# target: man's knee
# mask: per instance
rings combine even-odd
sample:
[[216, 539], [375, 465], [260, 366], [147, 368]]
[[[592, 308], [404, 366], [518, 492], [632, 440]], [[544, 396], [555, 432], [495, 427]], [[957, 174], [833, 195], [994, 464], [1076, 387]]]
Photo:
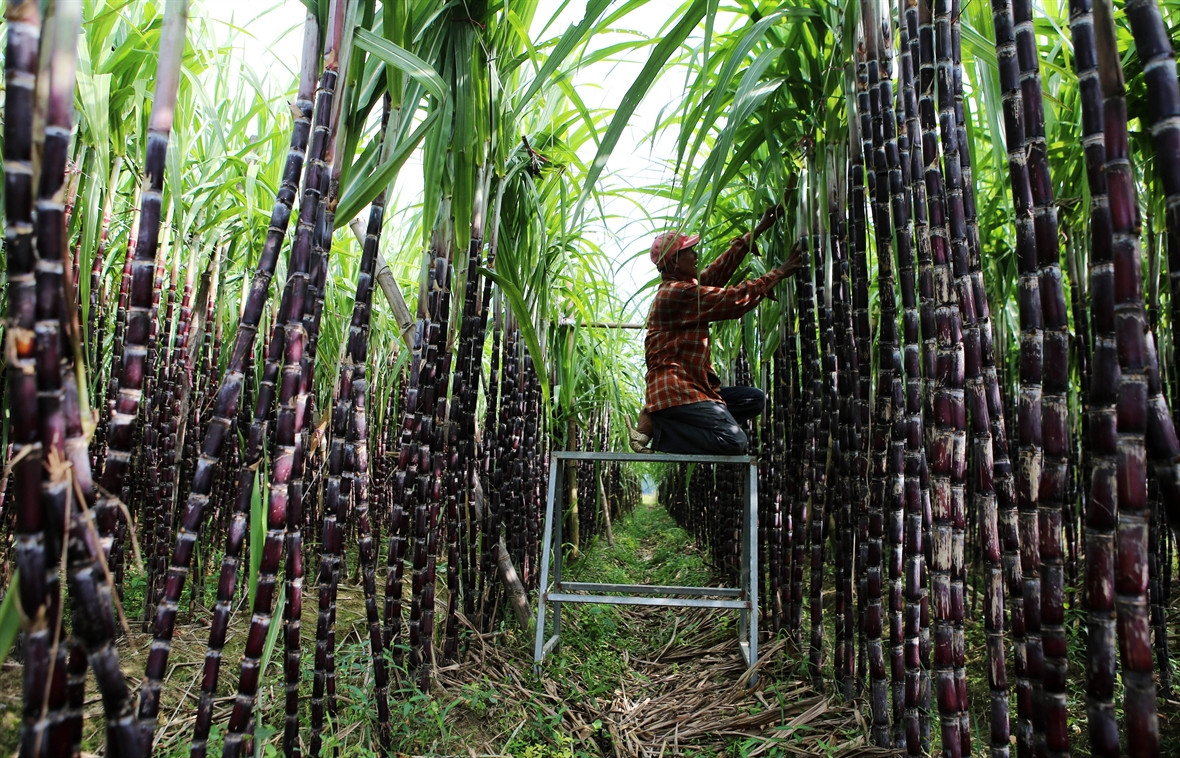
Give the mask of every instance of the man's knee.
[[740, 455], [746, 452], [748, 445], [748, 439], [742, 428], [734, 423], [717, 430], [716, 436], [718, 449], [717, 453], [721, 455]]

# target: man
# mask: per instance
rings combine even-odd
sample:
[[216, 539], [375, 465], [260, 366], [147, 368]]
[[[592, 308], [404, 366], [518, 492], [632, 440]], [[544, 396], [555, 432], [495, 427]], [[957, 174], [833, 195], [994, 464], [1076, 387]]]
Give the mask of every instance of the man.
[[686, 235], [674, 230], [658, 235], [652, 245], [650, 258], [663, 276], [649, 314], [645, 344], [646, 376], [646, 405], [640, 416], [638, 428], [631, 431], [630, 446], [638, 452], [658, 451], [673, 453], [735, 455], [744, 453], [749, 443], [740, 424], [762, 413], [766, 395], [755, 387], [723, 387], [711, 364], [709, 326], [711, 322], [739, 318], [759, 304], [779, 282], [795, 273], [802, 265], [802, 250], [797, 247], [783, 264], [764, 275], [733, 286], [725, 286], [754, 245], [756, 237], [771, 226], [782, 210], [778, 205], [767, 210], [753, 231], [733, 240], [726, 251], [702, 271], [698, 271], [696, 249], [700, 235]]

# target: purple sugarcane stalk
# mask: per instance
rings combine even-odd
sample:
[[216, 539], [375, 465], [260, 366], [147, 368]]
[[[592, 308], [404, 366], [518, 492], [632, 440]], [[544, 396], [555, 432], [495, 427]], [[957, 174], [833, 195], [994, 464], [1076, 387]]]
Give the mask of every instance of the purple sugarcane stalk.
[[[418, 470], [415, 484], [414, 547], [411, 602], [409, 618], [410, 668], [417, 672], [418, 684], [423, 691], [427, 690], [433, 659], [433, 630], [439, 503], [442, 498], [443, 440], [441, 428], [445, 419], [445, 394], [450, 352], [446, 348], [448, 317], [450, 310], [450, 241], [437, 229], [427, 255], [433, 257], [428, 271], [425, 291], [429, 293], [421, 305], [415, 342], [424, 348], [414, 358], [420, 361], [416, 416], [420, 427], [418, 431]], [[407, 411], [414, 405], [408, 402]]]
[[[912, 363], [909, 374], [903, 374], [903, 359], [897, 325], [897, 305], [891, 277], [888, 295], [882, 298], [882, 325], [882, 335], [889, 343], [888, 358], [891, 365], [890, 435], [887, 462], [885, 527], [889, 543], [890, 667], [892, 711], [892, 742], [901, 742], [904, 717], [904, 682], [905, 678], [903, 600], [905, 510], [907, 502], [907, 452], [910, 421], [907, 417], [907, 397], [921, 387], [920, 361]], [[918, 328], [914, 304], [912, 204], [907, 179], [912, 138], [903, 128], [905, 124], [900, 102], [892, 87], [892, 40], [878, 36], [882, 73], [879, 96], [883, 119], [889, 202], [895, 242], [883, 257], [890, 258], [896, 252], [898, 269], [905, 263], [910, 263], [909, 277], [901, 281], [903, 307], [909, 306], [904, 316], [906, 327]], [[874, 18], [885, 19], [878, 3], [874, 2]], [[907, 336], [907, 349], [917, 350], [917, 339], [910, 345]], [[885, 29], [879, 20], [877, 35]]]
[[[991, 632], [989, 638], [990, 684], [992, 688], [991, 737], [995, 752], [1007, 756], [1010, 751], [1011, 728], [1004, 632], [1004, 607], [1011, 602], [1011, 625], [1014, 653], [1014, 669], [1018, 678], [1024, 670], [1023, 613], [1019, 569], [1019, 539], [1014, 479], [1009, 455], [1003, 403], [996, 372], [994, 338], [987, 290], [982, 271], [982, 256], [970, 152], [963, 147], [959, 150], [963, 179], [963, 197], [968, 239], [968, 279], [959, 286], [970, 288], [970, 296], [961, 298], [975, 306], [965, 340], [969, 401], [980, 410], [973, 417], [976, 431], [977, 491], [985, 494], [976, 504], [988, 575], [984, 598]], [[963, 87], [959, 0], [952, 0], [952, 34], [955, 69], [954, 86], [957, 144], [968, 146]], [[985, 470], [988, 482], [978, 480]]]
[[[335, 622], [339, 580], [344, 566], [345, 540], [347, 525], [347, 506], [353, 494], [357, 462], [355, 431], [358, 423], [363, 426], [363, 393], [360, 399], [362, 419], [356, 420], [355, 382], [365, 383], [363, 375], [366, 357], [373, 275], [385, 198], [383, 193], [372, 204], [368, 233], [365, 238], [351, 323], [346, 343], [346, 353], [340, 369], [331, 418], [321, 537], [321, 558], [318, 580], [319, 585], [312, 704], [312, 733], [311, 752], [318, 756], [321, 751], [325, 716], [336, 722], [335, 685]], [[379, 633], [373, 644], [374, 665], [386, 681], [383, 659], [384, 641]], [[384, 714], [384, 729], [388, 731], [388, 700], [383, 694], [378, 700], [378, 710]], [[381, 127], [382, 135], [388, 125], [388, 107], [387, 103]], [[368, 523], [367, 489], [363, 506]], [[388, 735], [383, 732], [383, 743], [388, 743]], [[369, 534], [368, 541], [370, 553], [372, 540]], [[366, 593], [366, 608], [371, 601]], [[376, 615], [375, 596], [372, 603]]]
[[[1011, 466], [1004, 404], [999, 385], [995, 360], [996, 356], [987, 297], [983, 280], [981, 255], [975, 253], [978, 248], [978, 231], [968, 218], [972, 245], [970, 267], [979, 324], [983, 375], [992, 435], [994, 485], [998, 512], [998, 524], [1003, 553], [1003, 563], [1013, 644], [1013, 672], [1016, 680], [1018, 749], [1022, 751], [1031, 746], [1031, 733], [1022, 732], [1022, 725], [1031, 726], [1032, 700], [1025, 641], [1025, 623], [1020, 534], [1015, 478]], [[994, 14], [997, 56], [1003, 79], [1015, 81], [1017, 64], [1011, 14], [1002, 8]], [[1019, 100], [1009, 98], [1004, 101], [1004, 116], [1009, 134], [1019, 129]]]
[[[835, 537], [833, 546], [846, 556], [843, 591], [849, 612], [854, 608], [853, 589], [855, 581], [853, 521], [855, 492], [859, 484], [859, 442], [854, 417], [854, 394], [859, 372], [851, 312], [851, 278], [847, 247], [847, 227], [846, 204], [849, 170], [843, 159], [843, 150], [829, 150], [827, 158], [827, 206], [829, 218], [829, 238], [832, 260], [832, 284], [829, 343], [837, 369], [833, 415], [838, 415], [834, 442], [836, 446], [833, 454], [838, 464], [836, 483], [832, 495], [839, 504], [839, 519], [843, 527]], [[845, 666], [851, 673], [855, 664], [855, 648], [852, 641], [855, 631], [855, 618], [849, 613], [845, 613], [845, 635], [851, 642], [845, 653]]]
[[[203, 758], [207, 753], [209, 732], [212, 724], [214, 699], [220, 674], [221, 660], [237, 586], [237, 578], [243, 546], [247, 538], [252, 498], [267, 439], [267, 420], [272, 412], [284, 343], [282, 329], [273, 329], [262, 376], [259, 381], [254, 411], [236, 483], [232, 488], [235, 503], [227, 527], [226, 546], [219, 576], [217, 599], [214, 608], [202, 677], [201, 692], [190, 750], [192, 758]], [[275, 317], [276, 324], [284, 324], [289, 308], [289, 297], [283, 297]]]
[[889, 747], [892, 743], [888, 684], [882, 637], [883, 632], [882, 587], [887, 503], [891, 517], [901, 503], [902, 490], [897, 479], [903, 474], [893, 454], [892, 433], [901, 409], [893, 406], [903, 378], [897, 375], [901, 362], [897, 325], [896, 299], [893, 272], [893, 223], [905, 217], [904, 200], [894, 203], [893, 192], [901, 186], [900, 160], [896, 139], [896, 120], [894, 116], [889, 43], [882, 37], [879, 6], [872, 2], [861, 2], [861, 13], [864, 31], [875, 182], [872, 186], [873, 216], [878, 254], [878, 288], [881, 305], [878, 341], [877, 403], [872, 430], [872, 474], [869, 493], [867, 555], [863, 621], [870, 681], [869, 697], [873, 715], [872, 738], [878, 746]]
[[[925, 379], [922, 368], [921, 345], [921, 316], [916, 298], [918, 281], [914, 252], [912, 247], [898, 250], [898, 264], [903, 305], [902, 317], [904, 344], [906, 446], [904, 456], [904, 496], [903, 557], [904, 591], [903, 643], [904, 687], [902, 719], [895, 719], [895, 747], [905, 743], [908, 755], [921, 755], [923, 751], [919, 714], [922, 710], [923, 665], [920, 653], [921, 620], [927, 600], [921, 581], [926, 569], [923, 527], [924, 503], [929, 497], [923, 486], [925, 425], [923, 401]], [[914, 78], [914, 66], [918, 45], [918, 11], [916, 2], [902, 2], [901, 43], [902, 99], [909, 145], [909, 163], [906, 168], [914, 235], [922, 258], [931, 260], [922, 140]]]
[[465, 615], [474, 616], [476, 592], [474, 579], [476, 530], [476, 515], [459, 500], [466, 500], [475, 472], [475, 423], [479, 376], [478, 356], [482, 355], [486, 332], [480, 290], [479, 268], [484, 244], [486, 208], [490, 177], [486, 171], [480, 173], [472, 216], [472, 233], [469, 245], [463, 308], [458, 339], [459, 351], [456, 362], [452, 394], [456, 403], [451, 415], [459, 421], [450, 425], [448, 470], [449, 476], [447, 507], [448, 551], [448, 610], [445, 636], [444, 657], [452, 661], [458, 656], [458, 596], [463, 594]]
[[[851, 373], [852, 385], [849, 389], [851, 418], [848, 454], [851, 458], [850, 474], [852, 503], [846, 504], [844, 550], [850, 556], [854, 554], [857, 534], [854, 526], [863, 511], [852, 504], [868, 501], [868, 466], [867, 446], [869, 436], [871, 381], [871, 333], [868, 310], [867, 235], [865, 182], [875, 181], [873, 172], [865, 172], [866, 145], [871, 149], [871, 118], [869, 114], [867, 83], [867, 63], [864, 77], [860, 77], [858, 69], [855, 105], [849, 109], [858, 113], [858, 120], [850, 120], [850, 134], [849, 223], [851, 227], [848, 244], [847, 277], [849, 352], [847, 357]], [[800, 539], [806, 514], [802, 511], [798, 517]], [[795, 355], [787, 355], [792, 370], [798, 370]], [[858, 610], [863, 607], [863, 601], [858, 597]], [[861, 561], [854, 568], [859, 575]]]
[[[940, 716], [943, 755], [951, 756], [970, 754], [970, 731], [963, 729], [962, 714], [966, 706], [966, 690], [962, 675], [965, 650], [963, 630], [963, 553], [965, 537], [966, 409], [963, 393], [965, 377], [961, 315], [954, 295], [951, 263], [952, 241], [956, 248], [966, 245], [961, 199], [947, 196], [958, 175], [958, 157], [956, 152], [950, 59], [950, 24], [945, 1], [933, 9], [924, 3], [919, 51], [923, 70], [923, 88], [918, 108], [923, 134], [923, 154], [933, 273], [935, 351], [931, 393], [934, 431], [929, 450], [932, 524], [930, 550], [930, 568], [934, 619], [931, 628], [934, 678]], [[935, 88], [943, 106], [940, 131], [936, 119]], [[929, 82], [930, 67], [937, 60], [936, 82]], [[940, 156], [946, 152], [945, 171], [951, 181], [945, 181]]]
[[[922, 590], [920, 597], [918, 651], [920, 664], [919, 677], [919, 736], [923, 752], [931, 745], [932, 651], [930, 568], [933, 564], [933, 517], [928, 445], [933, 434], [925, 424], [919, 474], [919, 485], [921, 509], [921, 546], [924, 564], [919, 580]], [[915, 228], [918, 239], [918, 277], [919, 317], [923, 347], [921, 355], [923, 381], [929, 386], [936, 378], [937, 342], [935, 276], [931, 223], [929, 218], [930, 198], [926, 186], [926, 162], [937, 164], [939, 159], [924, 155], [922, 164], [912, 166], [912, 186], [920, 186], [919, 194], [923, 199], [923, 212], [915, 214]], [[912, 119], [917, 119], [917, 128], [923, 143], [923, 151], [936, 155], [938, 141], [935, 133], [933, 96], [935, 91], [934, 28], [932, 8], [929, 2], [915, 2], [915, 8], [906, 12], [907, 28], [910, 32], [911, 67], [917, 61], [917, 101]], [[923, 411], [927, 419], [934, 418], [933, 391], [924, 392]], [[925, 147], [929, 139], [933, 147]]]
[[[479, 578], [478, 628], [487, 632], [491, 627], [492, 609], [496, 607], [494, 596], [499, 585], [495, 580], [496, 562], [502, 530], [500, 521], [499, 490], [501, 451], [498, 447], [501, 437], [490, 432], [499, 428], [498, 413], [503, 371], [501, 343], [501, 320], [497, 314], [492, 330], [491, 364], [488, 376], [485, 405], [484, 429], [489, 431], [482, 442], [479, 481], [484, 501], [483, 516], [481, 525], [482, 543]], [[485, 299], [485, 307], [490, 307], [490, 303]]]
[[[157, 310], [154, 362], [150, 363], [150, 389], [145, 389], [152, 399], [145, 407], [145, 414], [149, 420], [145, 426], [145, 446], [150, 446], [148, 464], [150, 478], [144, 501], [145, 511], [151, 513], [151, 529], [146, 531], [144, 538], [150, 555], [145, 590], [143, 616], [144, 632], [148, 631], [164, 589], [164, 578], [168, 544], [172, 527], [173, 507], [164, 499], [175, 460], [173, 441], [177, 420], [172, 408], [176, 390], [174, 384], [177, 380], [170, 358], [170, 339], [173, 346], [184, 338], [182, 327], [188, 328], [183, 306], [178, 309], [177, 285], [181, 255], [173, 257], [168, 289], [161, 292], [164, 308]], [[163, 271], [167, 251], [160, 255], [158, 271]], [[172, 328], [174, 309], [179, 311], [176, 329]]]
[[[314, 224], [322, 219], [321, 199], [328, 179], [324, 157], [331, 137], [333, 108], [346, 11], [344, 2], [335, 0], [331, 6], [323, 53], [324, 69], [316, 99], [315, 113], [308, 153], [308, 162], [296, 236], [290, 255], [285, 323], [276, 322], [275, 331], [284, 330], [284, 360], [278, 387], [278, 413], [272, 477], [268, 495], [268, 524], [252, 621], [240, 674], [237, 694], [223, 753], [228, 758], [239, 753], [251, 718], [261, 672], [261, 657], [272, 617], [277, 574], [288, 527], [288, 509], [292, 495], [298, 497], [298, 490], [291, 492], [291, 482], [298, 483], [302, 466], [301, 430], [304, 419], [300, 402], [303, 383], [301, 366], [306, 336], [303, 321], [305, 309], [313, 306], [308, 300], [310, 257]], [[292, 753], [294, 748], [285, 733], [285, 748]]]
[[[161, 589], [163, 597], [159, 598], [154, 627], [154, 643], [150, 652], [141, 689], [139, 705], [140, 726], [145, 744], [150, 748], [154, 733], [160, 690], [165, 672], [178, 601], [184, 578], [170, 572]], [[168, 82], [171, 92], [168, 108], [174, 103], [179, 71], [183, 52], [188, 9], [186, 1], [169, 0], [165, 13], [164, 30], [161, 37], [159, 66], [157, 76]], [[158, 565], [156, 570], [162, 574], [164, 566]], [[142, 251], [137, 245], [137, 260]], [[182, 340], [184, 336], [178, 333], [175, 339]], [[148, 198], [145, 192], [144, 204], [146, 208]], [[166, 150], [167, 139], [165, 135], [163, 144]], [[166, 541], [160, 547], [166, 551]], [[179, 423], [174, 416], [171, 423]]]
[[[813, 388], [813, 399], [816, 424], [813, 500], [821, 504], [820, 510], [839, 518], [840, 514], [832, 505], [832, 487], [828, 469], [832, 416], [836, 413], [837, 397], [835, 352], [833, 347], [832, 314], [826, 292], [826, 279], [824, 261], [824, 237], [819, 212], [822, 189], [819, 183], [813, 154], [808, 156], [807, 213], [811, 225], [814, 256], [813, 266], [815, 306], [818, 334], [817, 345], [821, 368]], [[836, 555], [835, 600], [834, 615], [836, 622], [836, 679], [846, 698], [851, 698], [853, 686], [851, 661], [854, 648], [853, 627], [849, 622], [853, 598], [850, 581], [854, 570], [845, 553]], [[734, 536], [739, 530], [736, 517], [737, 508], [720, 504], [720, 524], [728, 544], [719, 545], [733, 572], [737, 570], [737, 548]], [[737, 492], [736, 481], [727, 482], [722, 491], [729, 493]], [[734, 469], [726, 467], [719, 474], [727, 479], [735, 475]]]
[[[285, 237], [303, 169], [311, 127], [313, 86], [319, 63], [319, 27], [314, 14], [309, 14], [305, 23], [301, 72], [296, 99], [291, 109], [294, 120], [283, 176], [272, 212], [268, 232], [244, 308], [233, 347], [217, 396], [181, 523], [173, 566], [184, 563], [181, 545], [195, 542], [212, 490], [216, 469], [226, 437], [230, 434], [239, 411], [247, 363], [253, 350], [281, 245]], [[264, 369], [264, 383], [258, 394], [244, 458], [218, 586], [191, 752], [193, 758], [204, 758], [226, 633], [236, 588], [236, 578], [245, 536], [256, 467], [262, 459], [266, 422], [272, 405], [282, 345], [281, 330], [276, 330], [272, 343], [274, 351]], [[281, 307], [276, 323], [286, 318], [286, 310]]]
[[161, 50], [155, 78], [156, 88], [150, 117], [144, 169], [145, 177], [140, 210], [140, 223], [132, 262], [122, 360], [116, 383], [112, 380], [114, 403], [108, 426], [108, 448], [101, 477], [95, 517], [104, 540], [112, 536], [119, 519], [119, 500], [128, 481], [137, 422], [150, 366], [148, 355], [156, 317], [155, 273], [162, 205], [163, 176], [180, 74], [187, 6], [183, 0], [170, 0], [166, 8], [167, 21], [161, 39]]
[[[1156, 162], [1166, 195], [1166, 226], [1172, 298], [1173, 324], [1180, 309], [1180, 84], [1177, 80], [1175, 59], [1169, 32], [1156, 3], [1149, 0], [1132, 0], [1125, 5], [1137, 50], [1144, 69]], [[1168, 523], [1173, 529], [1180, 528], [1180, 448], [1174, 416], [1170, 414], [1159, 383], [1158, 359], [1153, 345], [1148, 357], [1149, 387], [1147, 430], [1148, 454], [1157, 474]], [[1173, 347], [1180, 345], [1180, 330], [1173, 328]], [[1175, 350], [1174, 361], [1180, 366], [1180, 350]], [[1154, 344], [1153, 334], [1147, 337]]]
[[[1166, 238], [1173, 324], [1177, 323], [1180, 312], [1180, 87], [1177, 83], [1175, 58], [1169, 32], [1156, 3], [1145, 0], [1131, 0], [1126, 7], [1138, 54], [1144, 69], [1153, 141], [1159, 173], [1166, 196]], [[1177, 459], [1180, 449], [1173, 441], [1176, 432], [1169, 433], [1162, 425], [1168, 420], [1162, 416], [1163, 399], [1153, 391], [1150, 402], [1148, 442], [1149, 452], [1159, 476], [1169, 524], [1175, 529], [1180, 522], [1180, 507], [1177, 503], [1177, 485], [1180, 480]], [[1180, 330], [1172, 328], [1174, 376], [1180, 376]], [[1174, 381], [1173, 403], [1180, 402], [1180, 381]]]
[[816, 344], [816, 329], [814, 291], [810, 251], [804, 250], [803, 265], [796, 278], [800, 323], [799, 328], [803, 374], [802, 411], [805, 418], [801, 460], [803, 464], [801, 496], [811, 502], [810, 539], [811, 558], [810, 573], [810, 636], [809, 673], [816, 689], [823, 689], [822, 679], [823, 631], [822, 621], [823, 547], [825, 530], [823, 501], [814, 497], [814, 469], [818, 464], [815, 458], [816, 416], [814, 406], [823, 401], [816, 393], [821, 384], [819, 353]]
[[335, 629], [337, 592], [344, 561], [346, 521], [346, 507], [352, 491], [354, 468], [350, 450], [346, 450], [346, 438], [348, 434], [352, 386], [355, 364], [350, 352], [341, 366], [330, 423], [330, 436], [321, 535], [321, 556], [318, 577], [318, 608], [314, 650], [313, 689], [311, 703], [311, 755], [321, 755], [324, 725], [327, 718], [336, 724], [335, 680]]
[[[1005, 591], [1002, 549], [994, 479], [993, 426], [984, 370], [993, 353], [987, 296], [977, 262], [980, 257], [963, 107], [958, 5], [952, 1], [949, 10], [943, 2], [938, 17], [938, 47], [940, 122], [943, 138], [952, 266], [959, 312], [962, 319], [966, 402], [971, 421], [971, 443], [974, 455], [972, 496], [984, 555], [984, 614], [990, 696], [990, 754], [995, 758], [1006, 758], [1009, 753], [1009, 709], [1004, 630]], [[961, 734], [969, 734], [970, 725], [962, 658], [956, 662], [956, 685], [959, 689]], [[965, 754], [970, 746], [964, 741]]]
[[1037, 711], [1044, 715], [1046, 749], [1051, 756], [1069, 753], [1066, 698], [1067, 656], [1064, 622], [1064, 575], [1063, 516], [1068, 504], [1069, 434], [1068, 390], [1069, 380], [1069, 335], [1061, 269], [1057, 216], [1044, 132], [1044, 110], [1031, 0], [1013, 0], [1013, 9], [1023, 108], [1025, 116], [1025, 157], [1031, 186], [1037, 256], [1037, 271], [1043, 323], [1041, 428], [1043, 445], [1042, 466], [1036, 492], [1040, 557], [1042, 647], [1044, 659], [1042, 697]]
[[[1093, 11], [1099, 76], [1103, 97], [1105, 168], [1111, 219], [1113, 270], [1113, 326], [1118, 357], [1116, 469], [1117, 515], [1114, 599], [1123, 684], [1128, 754], [1137, 758], [1160, 753], [1148, 603], [1148, 545], [1150, 526], [1147, 498], [1146, 446], [1150, 361], [1154, 348], [1144, 315], [1138, 206], [1129, 150], [1125, 88], [1110, 2], [1098, 0]], [[1107, 368], [1096, 363], [1095, 370], [1106, 374]]]
[[791, 389], [787, 400], [791, 423], [789, 431], [792, 456], [784, 476], [791, 494], [790, 541], [783, 548], [791, 550], [788, 558], [790, 567], [789, 577], [790, 595], [787, 625], [792, 639], [796, 645], [802, 645], [802, 620], [804, 589], [804, 569], [807, 539], [806, 521], [808, 509], [807, 501], [800, 493], [797, 483], [801, 481], [802, 467], [794, 462], [801, 461], [804, 427], [799, 409], [803, 403], [800, 386], [799, 339], [794, 326], [796, 317], [791, 306], [794, 301], [793, 297], [787, 301], [785, 321], [785, 352], [788, 375], [787, 382]]
[[[20, 756], [48, 755], [53, 750], [71, 750], [51, 730], [52, 722], [41, 714], [50, 697], [50, 656], [58, 620], [55, 555], [50, 555], [45, 533], [47, 519], [40, 502], [42, 458], [37, 409], [37, 372], [34, 334], [37, 308], [36, 255], [33, 222], [33, 118], [41, 20], [37, 1], [9, 1], [4, 11], [7, 26], [5, 115], [4, 122], [5, 239], [8, 306], [5, 333], [6, 367], [13, 482], [7, 498], [15, 512], [14, 563], [19, 572], [18, 594], [25, 659], [23, 679]], [[54, 698], [56, 708], [62, 699], [60, 694]]]
[[349, 440], [354, 450], [355, 466], [353, 487], [354, 517], [358, 523], [360, 560], [370, 645], [373, 661], [375, 692], [377, 703], [379, 740], [384, 754], [392, 750], [388, 689], [389, 679], [385, 664], [384, 641], [377, 606], [376, 581], [376, 554], [370, 521], [368, 434], [365, 407], [368, 384], [365, 374], [368, 355], [369, 326], [371, 319], [373, 274], [379, 249], [379, 240], [385, 205], [385, 194], [381, 193], [372, 203], [364, 246], [352, 324], [349, 337], [349, 355], [355, 366], [352, 381], [352, 402]]
[[[765, 542], [767, 554], [769, 601], [769, 620], [772, 633], [776, 635], [786, 628], [787, 610], [789, 606], [790, 546], [790, 496], [784, 475], [783, 467], [790, 453], [790, 440], [788, 430], [790, 388], [787, 380], [788, 372], [785, 362], [786, 319], [781, 324], [780, 341], [774, 352], [770, 368], [771, 391], [768, 404], [771, 412], [769, 461], [766, 483], [770, 493], [764, 515], [760, 515], [760, 529], [769, 518], [768, 531]], [[763, 491], [760, 483], [760, 499]]]
[[[137, 756], [144, 753], [138, 737], [132, 704], [113, 641], [117, 633], [111, 583], [91, 519], [94, 491], [88, 450], [82, 426], [74, 363], [75, 345], [80, 337], [73, 300], [66, 297], [64, 194], [63, 180], [72, 128], [78, 31], [81, 23], [81, 6], [66, 3], [55, 10], [53, 47], [50, 57], [46, 128], [35, 224], [39, 257], [36, 272], [37, 294], [35, 336], [37, 371], [37, 402], [42, 450], [47, 466], [42, 482], [41, 507], [53, 532], [45, 542], [59, 544], [67, 538], [67, 576], [76, 619], [74, 645], [94, 669], [107, 723], [106, 739], [108, 755]], [[58, 665], [64, 666], [66, 647], [58, 634]], [[80, 725], [60, 730], [70, 743]], [[51, 586], [47, 559], [47, 588]]]
[[[862, 685], [869, 679], [866, 667], [865, 607], [867, 598], [869, 534], [868, 504], [870, 500], [872, 425], [873, 410], [871, 403], [873, 378], [872, 361], [872, 328], [868, 322], [868, 290], [870, 279], [868, 268], [868, 219], [873, 215], [877, 180], [874, 164], [873, 129], [870, 100], [868, 63], [863, 44], [858, 44], [855, 59], [855, 111], [859, 128], [856, 134], [850, 134], [850, 139], [860, 139], [860, 159], [864, 165], [862, 180], [866, 186], [854, 190], [860, 193], [856, 213], [863, 216], [862, 229], [854, 230], [853, 246], [860, 246], [864, 253], [853, 251], [854, 294], [854, 326], [858, 365], [866, 367], [859, 374], [855, 420], [858, 426], [859, 442], [857, 457], [856, 481], [860, 496], [853, 508], [851, 536], [854, 546], [855, 617], [853, 623], [857, 638], [855, 648], [855, 680]], [[862, 302], [864, 310], [865, 323], [860, 322]]]
[[1117, 526], [1117, 391], [1119, 375], [1114, 318], [1114, 269], [1111, 250], [1111, 217], [1106, 185], [1102, 103], [1091, 0], [1071, 0], [1070, 21], [1082, 109], [1083, 142], [1090, 195], [1091, 256], [1089, 273], [1094, 346], [1089, 398], [1091, 469], [1085, 524], [1085, 583], [1087, 643], [1086, 694], [1089, 737], [1093, 756], [1119, 756], [1119, 735], [1114, 700], [1117, 675], [1114, 582], [1115, 560], [1115, 530]]
[[1020, 565], [1023, 588], [1022, 607], [1026, 636], [1025, 653], [1027, 684], [1017, 671], [1018, 720], [1016, 730], [1018, 754], [1023, 758], [1032, 754], [1034, 743], [1044, 744], [1045, 712], [1041, 707], [1044, 672], [1042, 637], [1040, 562], [1039, 555], [1040, 530], [1036, 507], [1041, 479], [1042, 445], [1042, 362], [1043, 338], [1042, 301], [1037, 273], [1037, 250], [1033, 195], [1025, 148], [1025, 108], [1019, 82], [1019, 53], [1016, 43], [1015, 21], [1009, 0], [993, 0], [992, 5], [1003, 98], [1010, 176], [1015, 210], [1016, 247], [1019, 275], [1021, 342], [1018, 447], [1016, 485], [1019, 513]]

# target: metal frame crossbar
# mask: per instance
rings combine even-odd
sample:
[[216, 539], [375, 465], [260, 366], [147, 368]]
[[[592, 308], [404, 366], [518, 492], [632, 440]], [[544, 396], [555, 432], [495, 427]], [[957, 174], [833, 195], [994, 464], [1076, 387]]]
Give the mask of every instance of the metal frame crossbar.
[[[534, 670], [539, 676], [542, 660], [559, 644], [561, 627], [561, 607], [563, 603], [590, 603], [731, 609], [739, 610], [739, 645], [742, 657], [748, 668], [757, 663], [757, 545], [757, 459], [752, 456], [727, 456], [556, 451], [551, 454], [549, 483], [544, 528], [534, 654]], [[748, 475], [743, 477], [742, 500], [745, 504], [741, 536], [740, 587], [700, 587], [569, 582], [562, 579], [562, 528], [564, 512], [564, 465], [565, 461], [735, 464], [747, 467]], [[552, 636], [545, 637], [546, 608], [552, 602]], [[550, 585], [551, 563], [553, 580]]]

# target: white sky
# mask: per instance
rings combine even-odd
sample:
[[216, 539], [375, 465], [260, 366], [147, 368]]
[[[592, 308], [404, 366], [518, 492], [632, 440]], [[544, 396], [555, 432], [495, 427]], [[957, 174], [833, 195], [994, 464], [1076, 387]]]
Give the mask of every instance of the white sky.
[[[300, 0], [274, 0], [256, 5], [249, 0], [205, 0], [192, 11], [214, 21], [235, 26], [247, 33], [236, 38], [253, 37], [257, 42], [243, 49], [247, 63], [257, 71], [277, 70], [285, 73], [275, 79], [279, 92], [290, 86], [298, 66], [305, 9]], [[675, 137], [667, 134], [654, 145], [637, 143], [654, 125], [658, 109], [673, 98], [669, 90], [654, 92], [641, 104], [611, 158], [600, 184], [612, 187], [643, 186], [676, 181], [667, 163], [674, 154]], [[593, 241], [616, 261], [615, 285], [622, 296], [630, 296], [653, 275], [645, 252], [656, 230], [635, 203], [615, 198], [607, 207], [607, 213], [623, 217], [590, 229]], [[589, 108], [615, 107], [642, 67], [643, 60], [603, 63], [583, 70], [578, 79], [579, 91]], [[422, 178], [411, 165], [399, 177], [397, 193], [404, 204], [418, 200]], [[575, 2], [545, 34], [546, 38], [558, 35], [583, 16], [585, 4]], [[644, 210], [657, 218], [672, 211], [670, 203], [645, 195], [638, 199]], [[546, 22], [561, 3], [557, 0], [540, 0], [535, 30]], [[650, 10], [637, 16], [635, 24], [621, 23], [620, 28], [649, 28]], [[645, 312], [646, 306], [640, 305], [636, 313]], [[582, 157], [588, 162], [593, 157], [592, 153]]]

